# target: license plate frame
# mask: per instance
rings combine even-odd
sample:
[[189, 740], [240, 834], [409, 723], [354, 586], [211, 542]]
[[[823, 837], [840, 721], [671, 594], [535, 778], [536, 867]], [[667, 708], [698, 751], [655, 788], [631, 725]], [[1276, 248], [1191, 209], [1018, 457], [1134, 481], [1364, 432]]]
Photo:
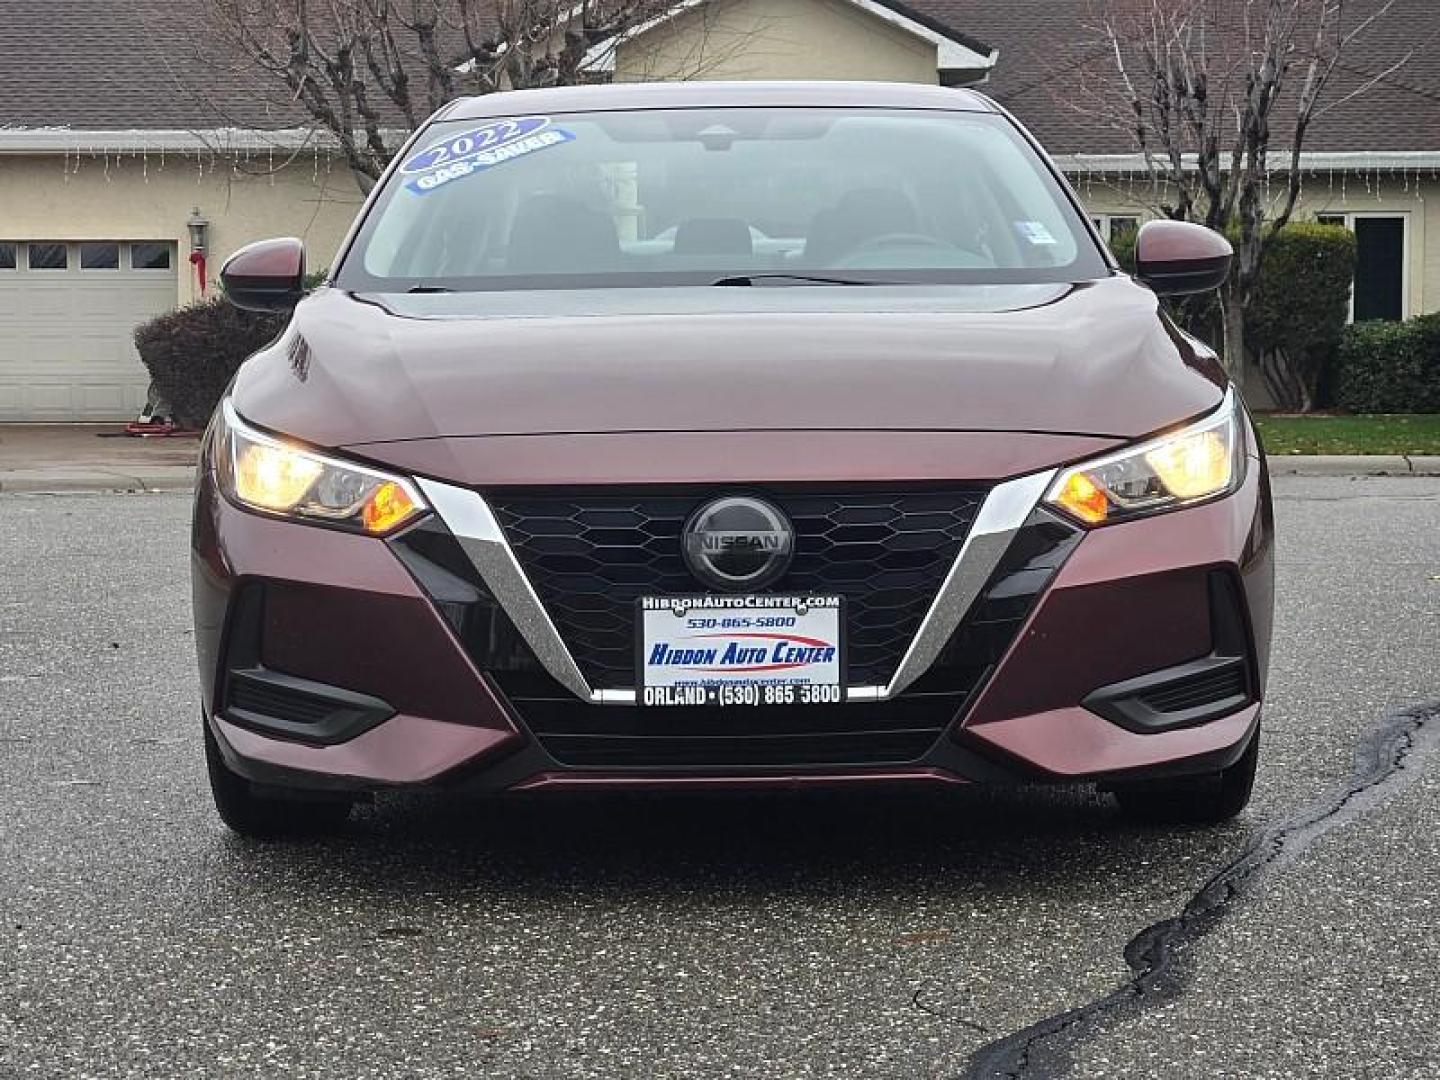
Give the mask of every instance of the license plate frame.
[[840, 595], [701, 595], [681, 597], [643, 597], [636, 601], [635, 629], [637, 702], [648, 707], [798, 705], [838, 704], [845, 700], [845, 637], [844, 600]]

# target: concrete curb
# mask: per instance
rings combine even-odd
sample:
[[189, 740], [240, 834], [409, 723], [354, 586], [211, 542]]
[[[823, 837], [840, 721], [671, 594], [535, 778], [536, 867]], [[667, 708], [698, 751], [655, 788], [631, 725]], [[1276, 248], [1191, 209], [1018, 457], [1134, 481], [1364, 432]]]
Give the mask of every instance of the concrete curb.
[[90, 466], [0, 470], [0, 493], [56, 494], [84, 492], [148, 492], [192, 489], [194, 485], [195, 467], [191, 465], [133, 465], [120, 468]]
[[1440, 476], [1440, 456], [1404, 455], [1273, 455], [1268, 458], [1271, 475], [1326, 476]]

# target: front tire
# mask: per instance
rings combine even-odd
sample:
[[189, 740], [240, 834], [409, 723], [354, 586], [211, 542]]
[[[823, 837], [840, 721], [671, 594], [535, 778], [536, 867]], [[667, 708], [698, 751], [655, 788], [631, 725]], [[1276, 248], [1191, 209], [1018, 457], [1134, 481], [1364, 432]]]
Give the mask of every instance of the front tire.
[[207, 721], [204, 725], [205, 756], [215, 808], [223, 822], [238, 835], [256, 840], [329, 833], [339, 830], [348, 820], [354, 801], [346, 796], [326, 796], [321, 799], [288, 798], [283, 795], [257, 792], [255, 785], [229, 768], [224, 761], [210, 726]]
[[1183, 824], [1217, 824], [1234, 818], [1246, 807], [1252, 794], [1258, 761], [1259, 733], [1257, 729], [1243, 755], [1231, 766], [1214, 773], [1114, 787], [1113, 792], [1123, 812], [1133, 819], [1152, 823]]

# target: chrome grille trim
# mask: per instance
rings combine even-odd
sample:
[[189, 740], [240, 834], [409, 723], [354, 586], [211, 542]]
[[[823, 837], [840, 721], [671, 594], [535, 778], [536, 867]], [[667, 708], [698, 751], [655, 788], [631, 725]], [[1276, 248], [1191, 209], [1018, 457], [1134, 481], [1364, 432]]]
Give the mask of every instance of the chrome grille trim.
[[[636, 688], [595, 689], [590, 686], [517, 559], [487, 501], [476, 491], [441, 482], [417, 478], [416, 482], [439, 518], [456, 538], [483, 581], [548, 673], [583, 701], [598, 705], [633, 705], [639, 700]], [[846, 701], [882, 701], [899, 695], [929, 669], [976, 600], [1021, 526], [1040, 502], [1058, 471], [1053, 469], [1000, 483], [990, 490], [956, 558], [889, 683], [884, 686], [854, 686], [846, 689]]]
[[445, 483], [416, 478], [422, 492], [434, 510], [456, 538], [483, 581], [548, 673], [583, 700], [595, 700], [595, 692], [588, 684], [515, 557], [489, 505], [477, 492]]
[[1057, 469], [1015, 479], [998, 485], [987, 495], [954, 563], [890, 681], [881, 695], [882, 699], [897, 696], [928, 670], [980, 594], [1018, 531], [1043, 497], [1055, 477]]

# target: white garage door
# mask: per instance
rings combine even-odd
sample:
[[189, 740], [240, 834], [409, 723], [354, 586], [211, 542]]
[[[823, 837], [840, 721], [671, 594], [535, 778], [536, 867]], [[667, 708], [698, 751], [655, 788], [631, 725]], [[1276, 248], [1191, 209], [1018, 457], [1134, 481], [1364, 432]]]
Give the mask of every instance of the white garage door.
[[148, 377], [132, 344], [134, 326], [176, 306], [176, 246], [169, 242], [57, 242], [0, 240], [0, 421], [61, 421], [134, 419], [145, 403]]

